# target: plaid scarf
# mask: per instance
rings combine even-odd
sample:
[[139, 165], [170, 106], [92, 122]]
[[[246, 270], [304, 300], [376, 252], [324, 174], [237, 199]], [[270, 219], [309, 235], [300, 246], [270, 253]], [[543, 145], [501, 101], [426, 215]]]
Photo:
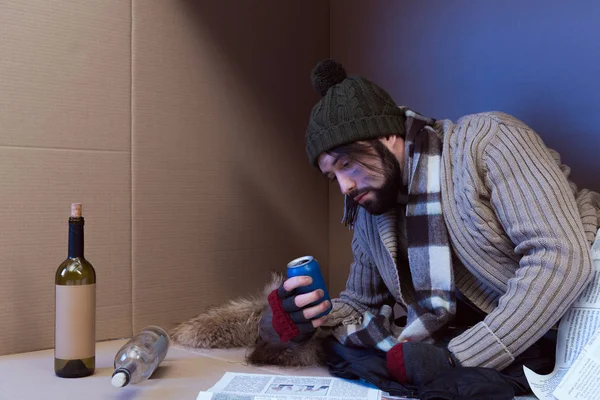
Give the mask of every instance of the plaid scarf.
[[[362, 323], [344, 325], [337, 329], [335, 335], [341, 343], [362, 347], [377, 347], [385, 351], [398, 341], [408, 340], [412, 341], [433, 342], [431, 335], [448, 323], [456, 311], [452, 263], [448, 234], [442, 214], [441, 199], [441, 157], [442, 143], [436, 132], [432, 127], [434, 120], [422, 116], [406, 108], [401, 108], [405, 114], [405, 158], [403, 176], [403, 183], [407, 189], [406, 226], [409, 266], [399, 266], [410, 269], [414, 291], [411, 295], [402, 294], [407, 303], [408, 312], [406, 326], [399, 332], [392, 334], [392, 314], [390, 306], [384, 306], [377, 316], [367, 311], [363, 314]], [[349, 207], [343, 221], [352, 226], [357, 214], [356, 208]]]

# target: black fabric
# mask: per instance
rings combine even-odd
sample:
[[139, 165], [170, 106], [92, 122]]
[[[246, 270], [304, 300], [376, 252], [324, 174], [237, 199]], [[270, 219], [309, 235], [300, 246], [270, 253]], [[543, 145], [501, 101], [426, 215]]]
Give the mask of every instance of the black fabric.
[[[501, 371], [489, 368], [458, 367], [444, 371], [432, 380], [419, 386], [397, 383], [387, 371], [385, 353], [376, 349], [352, 348], [342, 345], [333, 336], [324, 340], [324, 348], [327, 354], [327, 365], [331, 374], [338, 377], [354, 380], [363, 380], [392, 395], [405, 396], [429, 400], [467, 400], [512, 400], [514, 396], [528, 395], [532, 393], [523, 371], [523, 365], [540, 374], [547, 374], [553, 371], [555, 361], [556, 339], [555, 331], [551, 331], [514, 360], [511, 365]], [[443, 343], [460, 334], [474, 324], [483, 319], [484, 313], [474, 311], [469, 304], [459, 299], [457, 306], [457, 318], [453, 322], [453, 326], [440, 332], [438, 339]]]
[[522, 354], [508, 367], [501, 371], [488, 368], [475, 368], [459, 367], [445, 371], [428, 383], [418, 388], [420, 399], [429, 400], [512, 400], [514, 396], [531, 395], [531, 390], [523, 371], [523, 366], [526, 366], [535, 372], [544, 375], [552, 372], [555, 362], [556, 341], [551, 332], [538, 341]]
[[445, 371], [441, 374], [433, 381], [419, 390], [421, 400], [512, 400], [515, 395], [515, 390], [496, 370], [485, 368], [470, 368], [459, 367]]
[[417, 387], [413, 385], [403, 385], [395, 381], [388, 371], [386, 365], [386, 353], [377, 349], [353, 348], [344, 346], [331, 336], [325, 339], [323, 344], [326, 354], [326, 364], [331, 374], [341, 378], [353, 380], [363, 380], [392, 395], [417, 397]]
[[352, 348], [344, 346], [332, 337], [328, 337], [323, 343], [327, 354], [327, 365], [330, 373], [337, 377], [353, 380], [363, 380], [392, 395], [399, 396], [411, 396], [415, 398], [430, 400], [444, 399], [461, 400], [511, 400], [514, 396], [532, 394], [523, 371], [523, 364], [539, 374], [546, 374], [551, 372], [554, 366], [554, 357], [555, 341], [545, 338], [536, 343], [519, 357], [507, 368], [500, 372], [489, 368], [458, 367], [445, 371], [432, 380], [419, 387], [407, 384], [403, 385], [395, 381], [387, 371], [384, 352], [374, 349]]
[[457, 289], [456, 292], [457, 305], [456, 314], [454, 320], [450, 322], [449, 326], [458, 327], [469, 327], [474, 325], [483, 320], [487, 316], [484, 312], [479, 309], [467, 298]]

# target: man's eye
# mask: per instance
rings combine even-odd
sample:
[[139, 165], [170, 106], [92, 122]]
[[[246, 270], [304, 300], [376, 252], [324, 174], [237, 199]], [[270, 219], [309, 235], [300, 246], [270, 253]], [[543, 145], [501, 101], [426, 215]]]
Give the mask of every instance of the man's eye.
[[343, 168], [348, 168], [350, 166], [350, 162], [348, 161], [344, 161], [342, 165]]

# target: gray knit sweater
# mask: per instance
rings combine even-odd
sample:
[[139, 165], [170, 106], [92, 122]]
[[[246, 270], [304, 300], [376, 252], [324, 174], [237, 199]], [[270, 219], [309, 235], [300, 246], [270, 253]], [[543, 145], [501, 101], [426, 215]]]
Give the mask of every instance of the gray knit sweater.
[[[449, 348], [464, 366], [477, 366], [503, 369], [558, 322], [561, 317], [582, 292], [592, 276], [592, 263], [590, 247], [600, 222], [600, 194], [586, 190], [578, 190], [568, 178], [569, 168], [561, 164], [558, 153], [545, 147], [539, 136], [522, 122], [504, 113], [483, 113], [464, 117], [454, 123], [445, 119], [436, 123], [436, 128], [444, 143], [442, 158], [442, 207], [454, 254], [454, 276], [456, 287], [472, 302], [488, 315], [483, 321], [451, 340]], [[352, 245], [354, 256], [346, 288], [337, 299], [333, 300], [334, 308], [326, 325], [334, 328], [340, 325], [357, 323], [365, 309], [375, 313], [384, 302], [395, 302], [404, 306], [403, 273], [396, 268], [397, 255], [405, 241], [399, 240], [395, 210], [381, 216], [373, 216], [361, 209], [356, 223]]]

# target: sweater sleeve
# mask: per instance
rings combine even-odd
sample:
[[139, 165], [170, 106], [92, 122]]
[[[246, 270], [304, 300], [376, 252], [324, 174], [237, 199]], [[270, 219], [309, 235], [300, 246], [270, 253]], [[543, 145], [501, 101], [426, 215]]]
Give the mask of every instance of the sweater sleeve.
[[381, 306], [385, 303], [389, 304], [392, 300], [392, 295], [386, 288], [385, 284], [369, 253], [365, 251], [362, 242], [360, 230], [356, 229], [352, 241], [353, 262], [350, 267], [350, 270], [345, 289], [338, 298], [332, 299], [333, 308], [327, 321], [323, 326], [335, 328], [341, 325], [359, 324], [363, 313], [368, 310], [372, 312], [377, 312]]
[[554, 326], [571, 305], [580, 295], [592, 276], [592, 263], [591, 254], [573, 194], [566, 179], [540, 138], [526, 126], [499, 124], [498, 129], [492, 140], [487, 144], [484, 159], [486, 184], [490, 191], [491, 205], [506, 234], [514, 245], [514, 251], [520, 260], [515, 275], [508, 280], [506, 290], [500, 298], [496, 307], [485, 319], [451, 341], [448, 347], [464, 366], [478, 366], [503, 369]]

